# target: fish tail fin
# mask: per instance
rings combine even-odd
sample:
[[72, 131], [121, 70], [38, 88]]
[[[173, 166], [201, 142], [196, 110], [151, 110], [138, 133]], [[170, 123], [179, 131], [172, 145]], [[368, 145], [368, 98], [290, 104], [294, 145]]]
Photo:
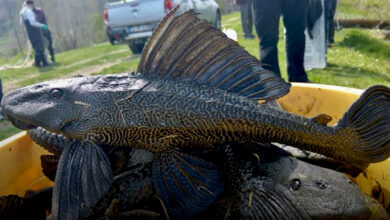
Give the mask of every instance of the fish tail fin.
[[353, 134], [353, 136], [357, 137], [353, 142], [353, 147], [352, 149], [354, 157], [356, 157], [356, 161], [371, 163], [385, 160], [390, 154], [390, 88], [380, 85], [376, 85], [367, 89], [349, 108], [336, 125], [336, 128]]

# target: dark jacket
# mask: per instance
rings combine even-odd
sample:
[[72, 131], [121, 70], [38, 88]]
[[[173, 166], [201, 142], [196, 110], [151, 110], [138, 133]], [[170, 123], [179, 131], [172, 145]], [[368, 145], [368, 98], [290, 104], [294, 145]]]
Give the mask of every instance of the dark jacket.
[[36, 20], [40, 23], [47, 25], [47, 21], [44, 13], [42, 9], [40, 8], [34, 8], [33, 10], [36, 16]]

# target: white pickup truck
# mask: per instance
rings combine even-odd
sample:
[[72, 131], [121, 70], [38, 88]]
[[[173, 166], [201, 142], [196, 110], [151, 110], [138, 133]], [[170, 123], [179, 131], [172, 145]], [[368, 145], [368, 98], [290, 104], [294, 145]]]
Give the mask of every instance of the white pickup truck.
[[199, 13], [198, 17], [206, 20], [219, 29], [221, 26], [221, 16], [218, 4], [213, 0], [125, 0], [106, 4], [104, 15], [106, 31], [109, 40], [112, 44], [123, 43], [127, 43], [134, 54], [135, 53], [141, 53], [144, 46], [148, 38], [151, 36], [154, 29], [162, 18], [172, 9], [177, 5], [180, 4], [179, 10], [178, 14], [185, 11], [192, 9]]

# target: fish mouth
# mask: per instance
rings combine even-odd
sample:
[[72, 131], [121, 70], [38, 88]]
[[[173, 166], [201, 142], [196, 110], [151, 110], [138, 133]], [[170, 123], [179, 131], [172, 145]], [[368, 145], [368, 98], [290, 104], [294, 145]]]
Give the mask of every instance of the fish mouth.
[[17, 119], [9, 115], [5, 115], [4, 118], [4, 119], [9, 121], [16, 127], [22, 130], [29, 130], [37, 128], [38, 127], [30, 123], [23, 121]]

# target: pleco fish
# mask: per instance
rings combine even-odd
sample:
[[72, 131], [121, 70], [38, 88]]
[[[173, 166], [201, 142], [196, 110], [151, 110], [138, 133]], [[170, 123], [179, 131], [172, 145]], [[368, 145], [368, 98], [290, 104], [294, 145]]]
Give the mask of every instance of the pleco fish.
[[290, 156], [286, 152], [271, 144], [245, 143], [247, 144], [234, 144], [225, 148], [226, 165], [224, 170], [226, 171], [230, 197], [226, 196], [225, 202], [218, 201], [205, 212], [204, 216], [213, 216], [217, 219], [228, 218], [233, 219], [326, 219], [386, 219], [390, 217], [382, 205], [362, 192], [347, 176], [339, 172], [307, 163]]
[[[169, 207], [175, 207], [170, 211], [177, 214], [184, 213], [183, 217], [190, 217], [207, 208], [209, 204], [203, 201], [214, 201], [220, 192], [220, 176], [215, 167], [196, 157], [183, 153], [184, 148], [209, 148], [219, 144], [252, 141], [284, 143], [350, 163], [368, 163], [381, 161], [389, 157], [390, 143], [390, 89], [379, 85], [368, 88], [343, 116], [335, 127], [326, 126], [331, 116], [322, 115], [309, 119], [270, 107], [258, 105], [257, 101], [275, 99], [288, 93], [291, 86], [278, 76], [262, 67], [259, 61], [207, 22], [197, 19], [195, 12], [189, 11], [175, 17], [176, 7], [162, 20], [144, 48], [136, 74], [129, 74], [83, 77], [45, 82], [12, 91], [5, 95], [2, 102], [2, 112], [5, 118], [21, 129], [28, 129], [40, 126], [48, 130], [81, 141], [76, 144], [65, 148], [60, 159], [54, 189], [52, 218], [66, 219], [71, 217], [84, 215], [88, 207], [92, 206], [108, 191], [113, 179], [108, 159], [97, 145], [129, 146], [155, 152], [153, 174], [158, 180], [156, 190]], [[97, 186], [90, 188], [92, 182]], [[197, 201], [194, 207], [194, 197]]]

